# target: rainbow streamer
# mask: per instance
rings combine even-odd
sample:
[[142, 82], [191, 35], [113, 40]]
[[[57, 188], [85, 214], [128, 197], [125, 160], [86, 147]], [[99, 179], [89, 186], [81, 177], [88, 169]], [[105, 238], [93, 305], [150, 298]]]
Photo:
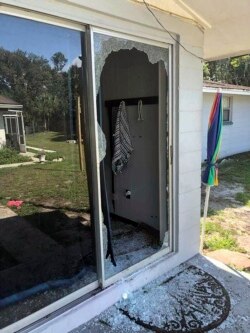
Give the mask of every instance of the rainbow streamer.
[[218, 168], [216, 163], [217, 161], [220, 148], [221, 144], [222, 134], [223, 112], [222, 107], [222, 94], [217, 92], [210, 114], [209, 119], [207, 139], [207, 165], [202, 177], [202, 182], [210, 186], [218, 186]]

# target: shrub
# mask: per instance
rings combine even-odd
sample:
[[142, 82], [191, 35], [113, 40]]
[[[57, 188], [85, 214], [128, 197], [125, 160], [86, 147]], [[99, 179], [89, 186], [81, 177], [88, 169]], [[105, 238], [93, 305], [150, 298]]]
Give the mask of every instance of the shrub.
[[[45, 152], [45, 160], [48, 161], [52, 161], [57, 159], [62, 158], [64, 159], [62, 155], [56, 152], [48, 153], [50, 152]], [[38, 157], [39, 157], [40, 154], [39, 154], [37, 155], [35, 156]]]
[[52, 161], [56, 159], [62, 158], [64, 157], [60, 154], [56, 152], [54, 153], [45, 153], [45, 157], [46, 155], [45, 159], [48, 161]]
[[5, 147], [1, 149], [0, 150], [0, 165], [9, 164], [26, 162], [30, 161], [30, 159], [29, 157], [20, 155], [15, 149]]

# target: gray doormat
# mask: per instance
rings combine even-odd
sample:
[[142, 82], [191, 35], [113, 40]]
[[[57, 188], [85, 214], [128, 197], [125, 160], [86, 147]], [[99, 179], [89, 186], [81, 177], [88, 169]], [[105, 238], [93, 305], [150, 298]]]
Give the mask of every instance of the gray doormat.
[[228, 293], [222, 285], [213, 276], [194, 266], [189, 266], [175, 275], [157, 284], [149, 284], [134, 294], [133, 297], [119, 303], [118, 308], [120, 312], [136, 324], [147, 330], [159, 333], [200, 333], [208, 331], [220, 325], [228, 316], [230, 309], [230, 301]]

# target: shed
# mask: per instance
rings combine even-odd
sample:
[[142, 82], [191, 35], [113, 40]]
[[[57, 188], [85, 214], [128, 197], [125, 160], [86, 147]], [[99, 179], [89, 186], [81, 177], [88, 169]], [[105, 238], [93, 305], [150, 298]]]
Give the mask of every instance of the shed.
[[[172, 1], [83, 0], [53, 1], [6, 0], [1, 2], [1, 14], [65, 28], [81, 32], [83, 66], [85, 75], [83, 94], [84, 108], [85, 139], [92, 219], [95, 233], [97, 278], [85, 286], [75, 290], [5, 328], [7, 333], [25, 329], [35, 332], [67, 332], [89, 320], [121, 298], [122, 294], [133, 291], [195, 255], [199, 252], [200, 232], [200, 187], [202, 139], [202, 96], [203, 82], [202, 59], [216, 59], [249, 52], [249, 37], [241, 31], [249, 31], [249, 1], [243, 0], [236, 5], [228, 0], [206, 2], [198, 0]], [[114, 208], [121, 216], [137, 223], [142, 222], [156, 230], [160, 239], [161, 247], [139, 260], [122, 270], [108, 269], [110, 263], [105, 260], [104, 250], [106, 236], [103, 230], [103, 216]], [[123, 100], [126, 104], [134, 152], [126, 172], [114, 179], [111, 175], [112, 131], [114, 124], [113, 117], [117, 118], [117, 110]], [[29, 31], [25, 32], [25, 43], [28, 43]], [[100, 161], [106, 153], [106, 161], [100, 165]], [[107, 151], [103, 153], [106, 135]], [[59, 264], [63, 256], [58, 254]], [[51, 240], [51, 247], [56, 246]]]
[[219, 158], [227, 157], [236, 154], [250, 151], [250, 132], [249, 128], [250, 120], [250, 87], [216, 82], [208, 81], [203, 82], [203, 109], [202, 124], [203, 128], [202, 155], [202, 160], [206, 159], [206, 155], [207, 141], [206, 137], [209, 114], [216, 92], [221, 89], [223, 96], [223, 110], [224, 114], [223, 119], [223, 129], [221, 149]]
[[0, 148], [6, 146], [12, 147], [17, 149], [22, 152], [26, 152], [25, 143], [25, 136], [23, 118], [23, 110], [22, 112], [23, 106], [6, 96], [0, 95]]

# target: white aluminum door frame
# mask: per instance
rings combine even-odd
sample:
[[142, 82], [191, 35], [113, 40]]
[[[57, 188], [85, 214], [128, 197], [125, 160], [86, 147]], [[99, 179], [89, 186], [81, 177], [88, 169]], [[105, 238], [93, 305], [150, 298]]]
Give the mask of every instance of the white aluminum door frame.
[[[168, 150], [169, 154], [168, 158], [169, 164], [168, 170], [169, 174], [169, 187], [168, 185], [169, 199], [168, 215], [169, 217], [168, 244], [156, 253], [109, 278], [105, 278], [104, 264], [103, 266], [100, 262], [98, 266], [102, 266], [101, 273], [101, 285], [103, 288], [112, 284], [138, 270], [159, 259], [163, 256], [173, 251], [172, 242], [173, 235], [172, 233], [173, 229], [171, 226], [174, 222], [172, 210], [173, 210], [172, 193], [173, 188], [172, 183], [173, 171], [173, 163], [171, 154], [173, 145], [172, 140], [173, 125], [172, 118], [169, 114], [173, 112], [172, 103], [170, 102], [173, 91], [172, 90], [172, 83], [173, 83], [171, 67], [173, 65], [172, 58], [172, 45], [149, 39], [142, 38], [137, 36], [133, 36], [91, 26], [90, 29], [91, 38], [92, 46], [91, 44], [92, 54], [92, 76], [94, 116], [97, 122], [96, 86], [95, 71], [94, 37], [95, 33], [103, 34], [109, 36], [126, 39], [142, 43], [169, 49], [168, 70], [168, 105], [168, 115], [169, 119], [168, 123], [169, 129], [168, 128], [169, 135]], [[100, 174], [98, 170], [98, 189], [97, 187], [99, 202], [98, 208], [99, 222], [99, 226], [98, 230], [99, 238], [103, 245], [103, 238], [101, 224], [102, 222], [100, 218], [102, 216], [101, 199], [101, 195]], [[97, 260], [104, 260], [103, 252], [103, 248], [99, 248], [99, 254], [97, 254]], [[95, 142], [98, 143], [97, 123], [94, 130], [96, 137]], [[96, 155], [98, 152], [98, 147], [96, 147]], [[98, 156], [95, 157], [98, 161]], [[165, 223], [167, 222], [165, 218]]]

